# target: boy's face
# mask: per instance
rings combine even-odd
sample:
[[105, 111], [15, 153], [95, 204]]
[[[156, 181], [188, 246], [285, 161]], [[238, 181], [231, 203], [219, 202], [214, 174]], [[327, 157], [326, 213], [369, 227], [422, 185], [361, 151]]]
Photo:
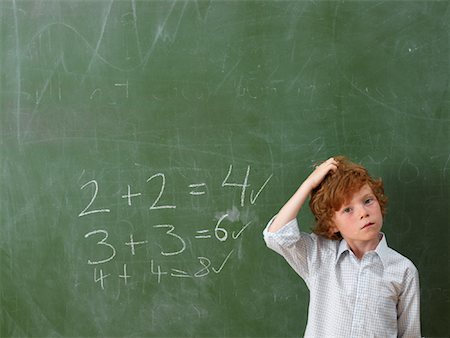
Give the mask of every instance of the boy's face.
[[375, 245], [374, 249], [378, 243], [379, 239], [379, 234], [383, 224], [383, 218], [379, 203], [370, 186], [366, 184], [358, 191], [353, 194], [350, 200], [343, 204], [339, 210], [335, 212], [333, 219], [334, 225], [330, 228], [333, 233], [339, 232], [349, 245], [353, 248], [352, 244], [361, 245]]

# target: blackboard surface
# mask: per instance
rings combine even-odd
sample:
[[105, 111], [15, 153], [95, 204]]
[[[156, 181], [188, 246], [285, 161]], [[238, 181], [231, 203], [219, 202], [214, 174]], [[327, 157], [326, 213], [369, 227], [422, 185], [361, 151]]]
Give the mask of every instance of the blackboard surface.
[[[447, 1], [14, 1], [0, 1], [1, 198], [0, 221], [0, 336], [154, 337], [195, 336], [228, 337], [282, 337], [302, 335], [306, 323], [308, 296], [306, 286], [278, 255], [266, 249], [260, 232], [309, 172], [313, 163], [342, 153], [367, 166], [374, 175], [383, 177], [390, 202], [384, 228], [390, 246], [409, 257], [420, 270], [423, 336], [449, 336], [448, 252], [450, 147], [449, 136], [449, 5]], [[311, 227], [311, 215], [307, 212], [299, 218], [305, 231]]]

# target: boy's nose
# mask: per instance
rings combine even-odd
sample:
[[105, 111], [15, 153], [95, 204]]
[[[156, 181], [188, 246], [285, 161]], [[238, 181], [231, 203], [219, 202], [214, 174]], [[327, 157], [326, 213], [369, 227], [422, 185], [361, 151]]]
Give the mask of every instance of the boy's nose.
[[360, 219], [361, 219], [365, 218], [369, 216], [369, 212], [363, 207], [360, 210]]

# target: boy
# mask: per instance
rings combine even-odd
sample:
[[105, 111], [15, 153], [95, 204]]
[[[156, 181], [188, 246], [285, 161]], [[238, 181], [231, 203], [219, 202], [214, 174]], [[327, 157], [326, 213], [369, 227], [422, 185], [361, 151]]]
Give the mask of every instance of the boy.
[[[268, 247], [282, 255], [296, 272], [304, 279], [310, 291], [310, 299], [308, 321], [304, 337], [420, 337], [419, 283], [417, 270], [412, 262], [387, 246], [385, 235], [381, 231], [386, 201], [382, 181], [372, 179], [364, 167], [349, 161], [344, 157], [330, 158], [319, 165], [301, 185], [295, 193], [270, 222], [264, 231], [264, 238]], [[310, 194], [310, 207], [316, 219], [316, 224], [312, 234], [303, 233], [298, 230], [296, 216]]]

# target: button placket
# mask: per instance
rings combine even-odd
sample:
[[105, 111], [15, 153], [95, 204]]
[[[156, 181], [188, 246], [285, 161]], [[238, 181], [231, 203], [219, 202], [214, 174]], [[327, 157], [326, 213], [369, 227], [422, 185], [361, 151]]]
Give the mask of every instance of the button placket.
[[370, 296], [368, 293], [368, 289], [370, 282], [370, 275], [368, 272], [367, 268], [371, 263], [374, 256], [370, 254], [366, 254], [359, 263], [359, 266], [357, 282], [357, 293], [352, 324], [352, 330], [351, 337], [361, 337], [364, 333], [364, 326], [365, 320], [364, 315], [367, 311], [368, 303]]

